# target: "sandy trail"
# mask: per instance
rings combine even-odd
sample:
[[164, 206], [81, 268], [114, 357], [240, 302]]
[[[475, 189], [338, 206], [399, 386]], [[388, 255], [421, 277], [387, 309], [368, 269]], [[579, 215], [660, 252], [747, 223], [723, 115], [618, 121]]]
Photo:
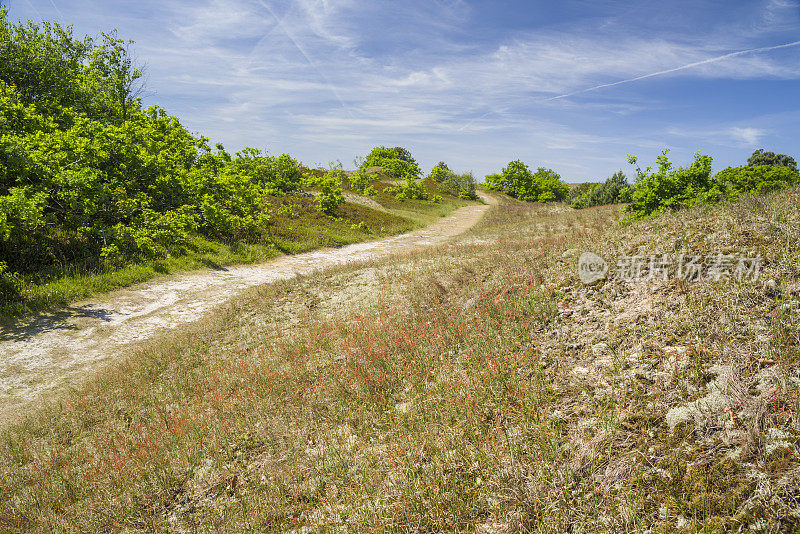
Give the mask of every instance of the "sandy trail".
[[[17, 418], [29, 402], [57, 389], [74, 383], [104, 361], [122, 353], [128, 347], [166, 330], [173, 329], [197, 320], [216, 307], [250, 287], [307, 274], [338, 265], [374, 260], [439, 244], [467, 230], [480, 220], [489, 205], [463, 207], [425, 228], [412, 232], [375, 241], [281, 257], [263, 264], [230, 267], [226, 269], [190, 272], [163, 278], [112, 292], [35, 318], [28, 323], [12, 329], [0, 327], [0, 422]], [[482, 195], [492, 205], [495, 199]]]

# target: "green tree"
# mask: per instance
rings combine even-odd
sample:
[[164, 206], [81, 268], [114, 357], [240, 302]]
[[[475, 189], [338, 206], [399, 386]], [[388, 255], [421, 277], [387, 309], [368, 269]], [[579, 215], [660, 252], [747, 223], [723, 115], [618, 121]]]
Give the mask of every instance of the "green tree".
[[386, 175], [392, 178], [400, 180], [404, 179], [408, 176], [419, 177], [421, 173], [419, 166], [413, 160], [409, 161], [402, 159], [395, 148], [389, 148], [381, 146], [372, 149], [365, 159], [362, 168], [381, 167]]
[[440, 161], [433, 167], [428, 177], [437, 182], [441, 182], [452, 172], [445, 162]]
[[732, 200], [745, 193], [763, 193], [777, 190], [791, 186], [800, 185], [800, 174], [787, 165], [772, 165], [747, 166], [723, 169], [714, 176], [714, 198], [708, 194], [709, 200], [715, 200], [721, 197]]
[[750, 157], [747, 162], [747, 166], [758, 166], [767, 165], [784, 166], [796, 171], [798, 170], [797, 163], [793, 157], [783, 154], [777, 154], [773, 152], [765, 152], [764, 149], [757, 149]]
[[630, 187], [627, 181], [625, 174], [620, 170], [601, 183], [595, 184], [580, 184], [584, 187], [577, 187], [571, 194], [571, 205], [575, 208], [581, 208], [618, 203], [623, 201], [624, 196]]
[[424, 200], [429, 198], [428, 192], [420, 180], [421, 169], [406, 150], [404, 155], [405, 159], [401, 158], [397, 148], [389, 148], [381, 146], [373, 149], [367, 156], [362, 165], [362, 169], [373, 167], [381, 167], [386, 176], [402, 182], [392, 189], [399, 200], [414, 199]]
[[34, 105], [39, 111], [57, 115], [61, 107], [73, 107], [88, 113], [93, 109], [92, 92], [84, 83], [85, 63], [91, 53], [93, 45], [92, 40], [87, 37], [81, 40], [74, 38], [71, 26], [62, 26], [54, 22], [44, 21], [40, 25], [30, 21], [12, 24], [8, 19], [8, 10], [0, 8], [0, 80], [14, 87], [23, 106]]
[[500, 191], [520, 200], [538, 202], [561, 201], [567, 198], [570, 189], [561, 179], [560, 175], [553, 170], [541, 167], [534, 173], [520, 160], [514, 160], [505, 167], [500, 174], [491, 174], [486, 176], [485, 181], [489, 189]]
[[132, 109], [139, 106], [136, 99], [143, 90], [142, 78], [143, 74], [141, 69], [135, 66], [130, 53], [130, 46], [134, 41], [125, 41], [117, 38], [115, 30], [107, 33], [102, 33], [102, 44], [93, 48], [89, 64], [89, 71], [100, 88], [99, 92], [107, 102], [105, 107], [112, 110], [118, 122], [128, 121]]
[[562, 181], [558, 173], [551, 169], [540, 167], [533, 175], [533, 177], [531, 197], [535, 196], [535, 201], [541, 202], [562, 201], [566, 199], [569, 193], [569, 186]]
[[432, 168], [428, 178], [439, 184], [440, 189], [454, 196], [465, 199], [473, 200], [477, 198], [476, 189], [476, 180], [471, 172], [460, 174], [454, 172], [449, 168], [445, 162], [440, 161], [437, 165]]
[[409, 163], [416, 165], [417, 163], [411, 154], [407, 149], [398, 146], [393, 149], [397, 154], [397, 157], [402, 160]]

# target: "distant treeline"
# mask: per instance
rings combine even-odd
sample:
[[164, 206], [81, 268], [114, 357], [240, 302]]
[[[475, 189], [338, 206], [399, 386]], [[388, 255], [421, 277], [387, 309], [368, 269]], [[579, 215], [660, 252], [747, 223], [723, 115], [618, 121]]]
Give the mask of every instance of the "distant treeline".
[[[517, 199], [536, 202], [567, 201], [573, 207], [578, 209], [607, 204], [626, 203], [631, 218], [638, 218], [664, 211], [697, 204], [733, 200], [744, 193], [760, 193], [800, 184], [800, 177], [795, 159], [790, 156], [758, 149], [754, 152], [744, 166], [726, 168], [716, 173], [712, 170], [713, 159], [707, 155], [696, 154], [693, 163], [686, 167], [675, 167], [668, 157], [667, 149], [656, 160], [657, 167], [636, 168], [636, 181], [630, 184], [622, 171], [617, 172], [603, 182], [581, 184], [570, 189], [555, 171], [542, 167], [533, 172], [521, 161], [512, 161], [500, 173], [485, 176], [487, 188], [503, 192]], [[631, 165], [637, 165], [636, 156], [629, 156], [628, 160]]]

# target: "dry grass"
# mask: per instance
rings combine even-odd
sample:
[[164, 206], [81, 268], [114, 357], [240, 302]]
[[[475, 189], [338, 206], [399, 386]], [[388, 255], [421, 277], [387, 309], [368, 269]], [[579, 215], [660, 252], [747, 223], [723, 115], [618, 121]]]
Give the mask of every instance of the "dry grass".
[[[457, 244], [361, 268], [348, 268], [257, 289], [187, 332], [151, 344], [52, 407], [3, 432], [0, 448], [0, 524], [4, 530], [315, 531], [653, 532], [791, 531], [800, 512], [800, 463], [797, 458], [800, 325], [798, 321], [800, 194], [791, 191], [725, 206], [701, 208], [623, 226], [615, 206], [580, 211], [506, 201]], [[608, 257], [669, 252], [682, 249], [705, 252], [747, 249], [763, 254], [765, 284], [709, 283], [622, 284], [611, 280], [588, 288], [575, 279], [575, 259], [585, 249]]]

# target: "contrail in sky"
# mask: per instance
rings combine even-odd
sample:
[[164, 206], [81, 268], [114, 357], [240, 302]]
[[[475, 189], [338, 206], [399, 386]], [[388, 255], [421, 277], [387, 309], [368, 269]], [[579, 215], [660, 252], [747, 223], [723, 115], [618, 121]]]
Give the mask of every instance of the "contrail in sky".
[[548, 101], [560, 99], [575, 95], [593, 91], [600, 89], [636, 81], [662, 75], [716, 62], [733, 57], [747, 54], [763, 52], [792, 47], [800, 45], [800, 41], [796, 41], [790, 43], [772, 46], [756, 48], [734, 52], [669, 69], [643, 75], [619, 81], [603, 84], [580, 90], [556, 96], [546, 99]]
[[269, 12], [283, 32], [306, 60], [312, 68], [314, 68], [340, 103], [341, 107], [352, 117], [351, 110], [344, 102], [336, 88], [325, 74], [320, 70], [289, 29], [284, 25], [283, 20], [278, 17], [269, 4], [262, 0], [258, 0], [261, 5]]
[[50, 2], [53, 7], [58, 14], [59, 18], [63, 21], [64, 18], [62, 13], [58, 7], [56, 5], [53, 0], [50, 0]]

